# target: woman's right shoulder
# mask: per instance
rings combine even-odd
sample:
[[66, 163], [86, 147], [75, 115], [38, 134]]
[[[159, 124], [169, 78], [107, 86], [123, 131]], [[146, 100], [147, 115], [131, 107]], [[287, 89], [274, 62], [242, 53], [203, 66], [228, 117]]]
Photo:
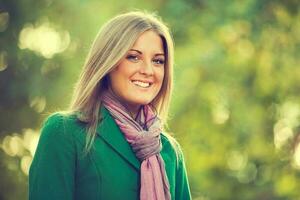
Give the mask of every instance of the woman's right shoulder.
[[45, 118], [43, 123], [42, 126], [44, 127], [48, 126], [49, 127], [57, 127], [55, 128], [59, 127], [62, 122], [63, 118], [63, 114], [58, 112], [54, 113], [53, 113], [49, 115], [49, 116]]
[[50, 135], [65, 134], [73, 131], [67, 131], [71, 129], [76, 129], [81, 128], [83, 127], [83, 123], [80, 122], [77, 118], [76, 114], [72, 113], [60, 112], [56, 112], [49, 115], [49, 116], [45, 118], [44, 122], [42, 124], [41, 130], [42, 134], [47, 135], [52, 134]]
[[49, 127], [58, 128], [62, 126], [63, 124], [67, 123], [71, 123], [76, 121], [76, 115], [74, 114], [62, 112], [56, 112], [51, 114], [47, 117], [46, 117], [42, 125], [44, 127]]
[[35, 153], [32, 166], [32, 170], [33, 169], [37, 170], [37, 166], [44, 168], [47, 164], [52, 163], [57, 163], [59, 159], [63, 157], [67, 159], [71, 159], [75, 154], [76, 148], [76, 142], [74, 139], [74, 133], [71, 129], [67, 128], [72, 122], [73, 121], [72, 116], [57, 112], [58, 113], [53, 113], [46, 117], [41, 127], [39, 141]]

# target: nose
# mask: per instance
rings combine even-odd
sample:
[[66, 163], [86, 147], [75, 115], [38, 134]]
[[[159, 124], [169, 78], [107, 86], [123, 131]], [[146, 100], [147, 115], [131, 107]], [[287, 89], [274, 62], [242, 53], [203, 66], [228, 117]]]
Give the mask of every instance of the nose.
[[143, 62], [140, 68], [140, 73], [146, 75], [150, 76], [154, 74], [153, 65], [152, 67], [152, 62], [150, 61], [146, 61], [144, 62]]

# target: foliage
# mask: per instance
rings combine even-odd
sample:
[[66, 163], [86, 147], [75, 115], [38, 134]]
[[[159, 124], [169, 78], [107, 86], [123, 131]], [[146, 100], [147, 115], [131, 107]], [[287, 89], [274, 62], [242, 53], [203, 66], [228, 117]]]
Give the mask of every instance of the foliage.
[[0, 182], [0, 199], [22, 199], [27, 192], [27, 179], [28, 169], [38, 139], [40, 124], [50, 112], [66, 108], [70, 100], [73, 86], [78, 76], [92, 41], [100, 27], [107, 19], [119, 13], [135, 9], [155, 11], [168, 23], [173, 33], [176, 46], [175, 87], [169, 126], [183, 148], [193, 196], [194, 199], [299, 199], [300, 176], [299, 172], [300, 166], [300, 84], [300, 23], [299, 2], [295, 0], [232, 0], [203, 0], [139, 1], [135, 0], [127, 1], [67, 0], [63, 1], [47, 0], [0, 0], [0, 135], [1, 139], [0, 162], [1, 175]]

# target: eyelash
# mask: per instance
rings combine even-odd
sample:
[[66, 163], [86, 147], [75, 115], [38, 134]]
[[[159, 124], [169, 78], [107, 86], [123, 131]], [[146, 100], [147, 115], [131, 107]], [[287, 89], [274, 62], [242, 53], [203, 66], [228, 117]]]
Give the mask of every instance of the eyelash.
[[153, 60], [156, 64], [160, 65], [164, 65], [165, 64], [165, 60], [163, 59], [155, 59]]
[[126, 58], [131, 61], [132, 61], [136, 62], [138, 58], [138, 56], [134, 55], [128, 55]]
[[[133, 62], [137, 62], [139, 59], [140, 58], [136, 55], [129, 55], [125, 58]], [[163, 59], [155, 59], [151, 62], [153, 62], [157, 65], [164, 65], [165, 64], [165, 60]]]

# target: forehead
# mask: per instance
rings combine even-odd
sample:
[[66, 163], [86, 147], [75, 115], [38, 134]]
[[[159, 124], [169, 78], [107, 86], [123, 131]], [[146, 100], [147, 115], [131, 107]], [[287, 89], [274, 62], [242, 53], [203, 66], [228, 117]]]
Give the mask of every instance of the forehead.
[[139, 50], [143, 52], [164, 53], [163, 44], [162, 38], [155, 32], [150, 30], [141, 34], [137, 39], [134, 44], [132, 48]]

